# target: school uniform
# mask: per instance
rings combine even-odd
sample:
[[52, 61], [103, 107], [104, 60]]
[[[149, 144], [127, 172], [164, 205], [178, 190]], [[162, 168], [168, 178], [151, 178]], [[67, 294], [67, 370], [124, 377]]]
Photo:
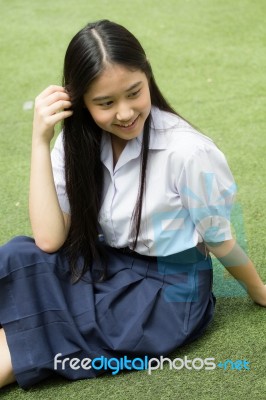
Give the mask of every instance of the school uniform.
[[[54, 357], [60, 352], [63, 358], [92, 359], [103, 356], [107, 358], [126, 356], [131, 359], [167, 355], [180, 346], [199, 337], [213, 318], [215, 299], [212, 292], [212, 270], [211, 259], [204, 250], [203, 241], [218, 242], [232, 238], [230, 226], [230, 212], [235, 192], [235, 183], [224, 156], [209, 138], [199, 133], [179, 117], [153, 107], [145, 192], [139, 238], [135, 252], [131, 252], [133, 240], [131, 236], [131, 220], [138, 193], [139, 183], [142, 134], [127, 144], [114, 168], [110, 134], [103, 132], [101, 146], [101, 159], [104, 172], [104, 182], [102, 203], [99, 215], [100, 237], [104, 239], [108, 256], [107, 280], [95, 283], [89, 271], [77, 284], [71, 285], [69, 268], [63, 249], [51, 255], [41, 251], [30, 237], [17, 237], [0, 248], [0, 324], [4, 327], [11, 354], [14, 372], [19, 385], [26, 388], [55, 373], [72, 380], [94, 377], [105, 371], [97, 369], [73, 369], [68, 364], [55, 370]], [[61, 133], [58, 137], [51, 155], [55, 185], [60, 205], [64, 212], [71, 213], [65, 188], [64, 167], [64, 153]]]

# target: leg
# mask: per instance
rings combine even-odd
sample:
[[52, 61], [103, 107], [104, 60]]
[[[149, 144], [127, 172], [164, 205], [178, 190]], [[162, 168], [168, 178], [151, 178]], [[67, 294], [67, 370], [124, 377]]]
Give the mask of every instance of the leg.
[[13, 373], [10, 354], [6, 339], [6, 336], [3, 328], [1, 328], [0, 331], [0, 388], [1, 388], [16, 381], [15, 377]]

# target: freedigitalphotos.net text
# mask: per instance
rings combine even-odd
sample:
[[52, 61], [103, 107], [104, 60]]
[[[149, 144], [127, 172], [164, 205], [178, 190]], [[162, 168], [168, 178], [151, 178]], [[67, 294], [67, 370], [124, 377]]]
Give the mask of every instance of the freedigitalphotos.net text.
[[223, 363], [219, 362], [216, 365], [215, 358], [211, 357], [202, 359], [198, 357], [199, 358], [190, 359], [186, 356], [183, 358], [176, 358], [172, 360], [169, 358], [161, 356], [158, 358], [149, 358], [147, 355], [142, 358], [137, 358], [131, 359], [126, 356], [118, 358], [113, 357], [109, 359], [103, 356], [92, 359], [88, 358], [78, 359], [80, 358], [71, 358], [67, 357], [63, 358], [61, 353], [58, 353], [54, 358], [54, 370], [64, 370], [68, 368], [75, 370], [83, 369], [86, 370], [94, 369], [95, 370], [112, 371], [112, 375], [115, 375], [123, 370], [147, 370], [149, 375], [155, 370], [167, 367], [171, 370], [180, 370], [184, 368], [188, 370], [213, 370], [217, 367], [227, 369], [246, 370], [250, 370], [248, 360], [236, 360], [235, 362], [231, 360], [227, 360]]

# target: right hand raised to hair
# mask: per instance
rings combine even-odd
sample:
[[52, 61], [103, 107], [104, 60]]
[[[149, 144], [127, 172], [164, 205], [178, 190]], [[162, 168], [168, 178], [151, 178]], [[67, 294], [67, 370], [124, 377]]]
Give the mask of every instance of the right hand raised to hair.
[[38, 95], [35, 100], [35, 106], [33, 124], [33, 138], [36, 140], [40, 140], [48, 143], [52, 140], [54, 133], [54, 128], [57, 123], [68, 117], [70, 117], [74, 112], [68, 109], [71, 107], [71, 102], [69, 96], [63, 87], [54, 85], [51, 85]]

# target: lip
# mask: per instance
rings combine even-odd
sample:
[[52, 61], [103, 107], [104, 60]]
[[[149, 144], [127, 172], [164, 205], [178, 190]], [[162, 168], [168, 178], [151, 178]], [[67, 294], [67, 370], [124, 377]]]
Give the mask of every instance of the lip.
[[116, 124], [114, 125], [121, 129], [126, 131], [134, 129], [137, 123], [140, 116], [139, 114], [131, 124], [127, 126], [123, 126], [122, 124], [120, 125], [121, 124]]

